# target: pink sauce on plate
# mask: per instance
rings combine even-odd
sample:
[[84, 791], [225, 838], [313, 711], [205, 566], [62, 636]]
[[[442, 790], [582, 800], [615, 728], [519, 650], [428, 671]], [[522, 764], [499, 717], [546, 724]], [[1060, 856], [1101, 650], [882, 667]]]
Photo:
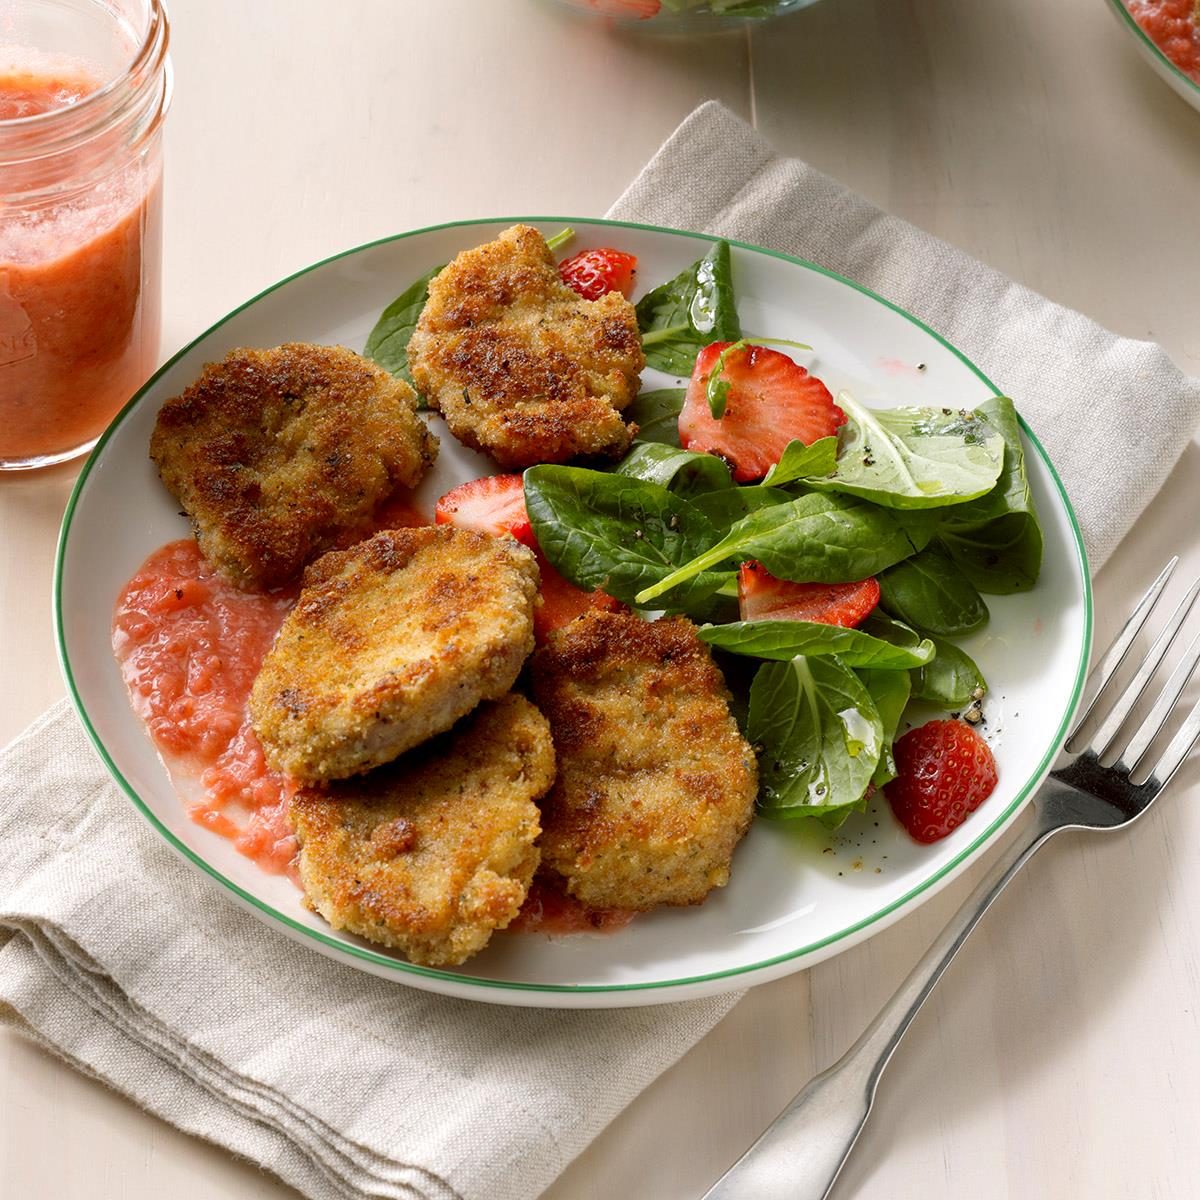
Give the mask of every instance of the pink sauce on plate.
[[194, 540], [188, 539], [169, 543], [153, 553], [121, 593], [114, 612], [113, 647], [135, 711], [144, 722], [179, 790], [190, 791], [186, 783], [198, 781], [203, 795], [188, 804], [190, 818], [233, 841], [237, 849], [272, 874], [289, 870], [297, 848], [285, 811], [293, 787], [284, 776], [268, 768], [248, 716], [247, 703], [253, 681], [281, 623], [295, 601], [295, 590], [263, 594], [244, 592], [222, 578], [202, 557]]

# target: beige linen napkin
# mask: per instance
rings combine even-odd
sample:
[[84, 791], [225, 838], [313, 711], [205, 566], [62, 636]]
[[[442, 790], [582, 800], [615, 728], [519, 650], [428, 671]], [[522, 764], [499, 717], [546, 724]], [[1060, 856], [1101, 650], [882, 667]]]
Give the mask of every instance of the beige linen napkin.
[[[0, 973], [0, 1018], [168, 1121], [258, 1162], [313, 1198], [406, 1197], [415, 1200], [528, 1200], [538, 1194], [626, 1103], [718, 1022], [737, 997], [656, 1009], [573, 1013], [495, 1008], [437, 998], [335, 964], [267, 929], [171, 852], [110, 782], [66, 704], [57, 706], [0, 756]], [[798, 162], [780, 159], [742, 123], [715, 104], [693, 113], [619, 202], [613, 215], [724, 233], [809, 257], [872, 286], [948, 335], [1014, 396], [1054, 457], [1076, 502], [1095, 564], [1103, 560], [1162, 481], [1195, 425], [1200, 393], [1156, 347], [1118, 339], [868, 204]], [[1134, 405], [1141, 416], [1138, 439], [1105, 437]]]

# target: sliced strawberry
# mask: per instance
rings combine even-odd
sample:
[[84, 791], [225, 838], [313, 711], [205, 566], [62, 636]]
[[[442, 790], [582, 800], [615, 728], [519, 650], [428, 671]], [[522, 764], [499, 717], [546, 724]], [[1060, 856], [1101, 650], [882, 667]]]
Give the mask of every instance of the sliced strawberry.
[[975, 730], [964, 722], [956, 720], [934, 720], [907, 733], [896, 742], [894, 749], [897, 777], [885, 786], [885, 792], [895, 815], [914, 839], [927, 844], [941, 839], [958, 827], [991, 793], [997, 782], [996, 765], [990, 748]]
[[707, 392], [710, 374], [717, 367], [721, 354], [732, 343], [718, 342], [705, 347], [697, 357], [678, 423], [681, 445], [690, 451], [715, 453], [729, 464], [736, 481], [760, 480], [779, 459], [789, 442], [797, 439], [807, 444], [835, 433], [847, 419], [824, 384], [783, 353], [753, 344], [733, 350], [725, 359], [719, 380], [728, 385], [724, 414], [720, 419], [712, 417]]
[[880, 587], [874, 576], [858, 582], [835, 584], [790, 582], [773, 577], [759, 562], [752, 561], [741, 564], [738, 580], [739, 611], [742, 620], [797, 620], [852, 627], [859, 625], [876, 607], [880, 598]]
[[566, 625], [590, 609], [617, 611], [626, 607], [613, 597], [600, 590], [589, 592], [575, 586], [552, 566], [541, 551], [536, 550], [541, 576], [541, 605], [535, 610], [534, 619], [535, 638], [541, 644], [551, 632]]
[[536, 545], [532, 527], [526, 512], [522, 477], [518, 474], [504, 474], [469, 481], [453, 489], [438, 500], [435, 510], [435, 523], [444, 523], [497, 536], [509, 534], [527, 545]]
[[662, 0], [587, 0], [591, 7], [603, 14], [627, 18], [648, 19], [658, 14], [662, 6]]
[[559, 628], [591, 608], [614, 610], [624, 606], [602, 591], [588, 592], [573, 585], [554, 568], [538, 546], [525, 506], [522, 476], [510, 474], [482, 478], [460, 485], [444, 495], [435, 505], [436, 522], [474, 530], [496, 536], [511, 535], [534, 550], [540, 571], [542, 603], [536, 607], [534, 615], [535, 636], [540, 643], [553, 630]]
[[633, 292], [637, 261], [636, 256], [611, 248], [585, 249], [559, 264], [560, 278], [584, 299], [595, 300], [611, 291], [619, 291], [628, 298]]

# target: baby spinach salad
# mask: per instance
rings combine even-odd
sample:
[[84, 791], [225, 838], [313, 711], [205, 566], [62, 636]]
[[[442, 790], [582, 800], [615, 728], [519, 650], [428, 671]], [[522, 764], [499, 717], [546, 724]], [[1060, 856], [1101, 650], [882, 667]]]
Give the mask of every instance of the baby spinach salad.
[[[791, 440], [759, 478], [739, 484], [722, 456], [680, 448], [687, 388], [644, 389], [624, 415], [640, 429], [622, 462], [598, 467], [538, 465], [524, 471], [525, 505], [538, 543], [550, 564], [580, 589], [601, 590], [648, 616], [679, 613], [694, 619], [734, 685], [736, 714], [760, 761], [760, 812], [777, 819], [811, 818], [835, 829], [896, 774], [892, 748], [910, 700], [956, 711], [978, 700], [987, 686], [977, 665], [954, 640], [984, 628], [989, 615], [986, 597], [1029, 590], [1037, 581], [1042, 559], [1042, 533], [1027, 477], [1017, 414], [1011, 400], [1000, 395], [975, 406], [868, 408], [844, 392], [835, 399], [840, 423], [834, 436]], [[730, 421], [729, 388], [720, 377], [743, 347], [781, 344], [744, 331], [737, 308], [730, 246], [719, 239], [690, 267], [645, 294], [635, 305], [648, 367], [682, 380], [692, 376], [698, 354], [716, 342], [725, 345], [716, 368], [698, 381], [712, 422]], [[769, 573], [772, 583], [838, 585], [878, 582], [878, 603], [865, 618], [838, 624], [739, 609], [739, 579], [745, 563]], [[405, 349], [433, 272], [410, 286], [381, 316], [366, 351], [389, 370], [406, 373]]]

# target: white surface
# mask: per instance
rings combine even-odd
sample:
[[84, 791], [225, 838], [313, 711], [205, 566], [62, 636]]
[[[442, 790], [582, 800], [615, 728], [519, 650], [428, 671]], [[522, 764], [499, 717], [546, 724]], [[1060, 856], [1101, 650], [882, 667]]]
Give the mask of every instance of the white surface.
[[[233, 347], [299, 340], [362, 346], [380, 310], [430, 266], [498, 235], [504, 223], [437, 229], [375, 245], [315, 267], [232, 315], [169, 366], [117, 425], [88, 473], [65, 543], [61, 599], [66, 654], [84, 709], [117, 768], [171, 836], [257, 904], [249, 909], [299, 940], [350, 965], [424, 989], [485, 1002], [554, 1007], [612, 1007], [699, 998], [775, 979], [836, 954], [892, 923], [959, 873], [1009, 822], [1048, 766], [1074, 705], [1088, 647], [1082, 558], [1072, 521], [1040, 455], [1029, 448], [1026, 465], [1046, 536], [1045, 563], [1036, 590], [991, 601], [988, 627], [964, 643], [989, 680], [988, 731], [1001, 783], [971, 820], [934, 846], [919, 846], [877, 808], [851, 817], [836, 835], [758, 820], [738, 852], [731, 884], [698, 909], [669, 909], [644, 916], [616, 935], [561, 938], [502, 935], [459, 971], [416, 970], [358, 938], [328, 929], [286, 877], [266, 875], [222, 838], [189, 820], [140, 722], [126, 702], [122, 676], [112, 656], [109, 606], [96, 599], [116, 596], [152, 551], [189, 531], [146, 456], [157, 407]], [[773, 256], [735, 247], [732, 254], [742, 322], [767, 338], [804, 334], [815, 350], [805, 357], [833, 393], [849, 388], [867, 404], [972, 405], [994, 392], [955, 352], [898, 312], [839, 279]], [[596, 225], [571, 217], [578, 248], [615, 243], [637, 256], [642, 289], [677, 275], [705, 251], [709, 241], [640, 229]], [[432, 422], [441, 442], [437, 463], [413, 495], [425, 514], [452, 487], [496, 469]], [[650, 371], [647, 388], [676, 382]], [[925, 365], [898, 374], [895, 363]], [[543, 224], [548, 237], [560, 224]]]
[[[1200, 374], [1200, 330], [1194, 318], [1200, 246], [1192, 231], [1200, 177], [1200, 119], [1147, 70], [1100, 0], [922, 0], [829, 0], [748, 40], [618, 41], [524, 0], [438, 0], [437, 5], [375, 0], [331, 6], [318, 0], [177, 0], [173, 8], [178, 95], [168, 132], [166, 351], [174, 350], [235, 303], [293, 268], [358, 241], [435, 221], [499, 211], [603, 211], [666, 133], [701, 99], [715, 95], [775, 140], [894, 211], [1126, 334], [1158, 338], [1187, 370]], [[1002, 1200], [1008, 1196], [1191, 1197], [1199, 1170], [1200, 1040], [1195, 1011], [1200, 977], [1200, 771], [1189, 766], [1165, 804], [1120, 838], [1051, 845], [983, 923], [899, 1051], [839, 1194], [874, 1200]], [[909, 919], [831, 963], [752, 992], [703, 1044], [648, 1091], [552, 1188], [546, 1200], [697, 1197], [798, 1087], [856, 1036], [971, 884], [972, 872]], [[12, 1037], [0, 1043], [0, 1194], [19, 1196], [272, 1200], [293, 1195], [260, 1173], [165, 1126]], [[0, 480], [0, 659], [9, 682], [0, 699], [0, 739], [13, 734], [62, 692], [53, 657], [48, 597], [54, 535], [71, 479], [66, 470], [40, 480]], [[1127, 599], [1170, 550], [1182, 549], [1190, 576], [1200, 571], [1200, 449], [1192, 448], [1140, 526], [1097, 582], [1098, 642], [1109, 636]]]

